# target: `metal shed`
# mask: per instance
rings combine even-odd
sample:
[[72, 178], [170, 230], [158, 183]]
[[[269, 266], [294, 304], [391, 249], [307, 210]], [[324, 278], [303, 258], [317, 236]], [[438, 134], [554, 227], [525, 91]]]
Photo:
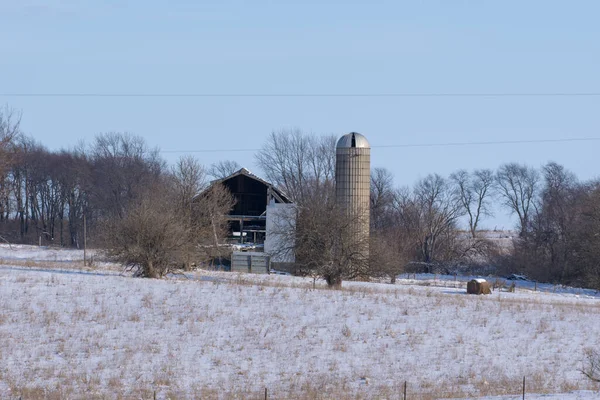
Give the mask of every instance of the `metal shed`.
[[270, 258], [268, 254], [261, 252], [240, 252], [236, 251], [232, 253], [231, 266], [231, 272], [241, 272], [263, 274], [268, 274], [270, 271]]

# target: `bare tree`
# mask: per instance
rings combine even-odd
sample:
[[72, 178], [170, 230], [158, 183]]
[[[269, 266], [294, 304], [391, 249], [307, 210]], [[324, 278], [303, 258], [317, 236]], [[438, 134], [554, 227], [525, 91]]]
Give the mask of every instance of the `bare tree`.
[[393, 183], [393, 177], [391, 172], [384, 168], [375, 168], [371, 173], [370, 198], [371, 230], [375, 232], [389, 226], [392, 223], [391, 218], [391, 214], [393, 207], [394, 192]]
[[153, 278], [159, 278], [179, 267], [186, 261], [181, 250], [188, 246], [190, 234], [188, 225], [182, 222], [177, 212], [173, 212], [174, 197], [167, 183], [157, 183], [147, 188], [147, 191], [129, 203], [121, 218], [111, 218], [104, 221], [103, 230], [107, 255], [116, 261], [134, 270], [137, 276]]
[[7, 221], [10, 214], [10, 196], [12, 187], [9, 176], [11, 168], [16, 160], [17, 150], [17, 143], [22, 135], [20, 130], [21, 114], [12, 109], [7, 105], [2, 109], [0, 109], [0, 221]]
[[149, 149], [143, 138], [125, 133], [106, 133], [97, 136], [91, 149], [90, 156], [93, 168], [91, 200], [96, 211], [105, 215], [123, 218], [129, 202], [139, 197], [146, 187], [150, 187], [159, 179], [165, 168], [165, 162], [160, 157], [158, 149]]
[[356, 227], [360, 226], [364, 213], [348, 213], [346, 209], [336, 203], [332, 196], [323, 196], [315, 191], [311, 201], [307, 201], [302, 205], [289, 205], [292, 209], [286, 208], [282, 213], [278, 214], [277, 223], [273, 227], [271, 234], [277, 236], [278, 248], [275, 248], [275, 253], [282, 258], [288, 258], [292, 254], [295, 261], [295, 270], [297, 274], [323, 278], [330, 287], [339, 288], [344, 280], [354, 279], [368, 276], [368, 237], [356, 231]]
[[573, 239], [570, 243], [570, 248], [573, 261], [571, 265], [577, 269], [571, 272], [568, 283], [575, 283], [584, 286], [600, 290], [600, 181], [592, 181], [582, 187], [577, 197], [579, 201], [575, 203], [575, 207], [571, 207], [571, 212], [578, 214], [573, 226]]
[[184, 231], [188, 234], [186, 246], [182, 246], [182, 250], [184, 260], [185, 268], [190, 270], [193, 258], [197, 258], [199, 229], [193, 208], [194, 199], [198, 196], [206, 185], [206, 174], [203, 166], [192, 156], [182, 156], [171, 169], [172, 182], [174, 187], [174, 193], [176, 202], [175, 209], [180, 217], [180, 223], [185, 225], [187, 229]]
[[91, 173], [91, 167], [89, 159], [82, 148], [77, 148], [65, 155], [67, 164], [62, 187], [63, 189], [63, 194], [66, 198], [66, 202], [68, 221], [68, 226], [70, 245], [80, 248], [83, 244], [83, 235], [84, 215], [88, 213], [89, 204], [89, 184]]
[[370, 212], [371, 222], [369, 252], [369, 272], [370, 276], [390, 279], [391, 283], [395, 283], [396, 276], [403, 272], [405, 267], [414, 255], [414, 248], [411, 240], [406, 235], [406, 230], [398, 224], [394, 208], [395, 192], [393, 185], [393, 177], [390, 171], [384, 168], [374, 168], [371, 173], [370, 196]]
[[213, 184], [201, 193], [194, 199], [193, 208], [193, 214], [194, 228], [193, 233], [196, 237], [196, 243], [200, 244], [204, 250], [210, 250], [207, 255], [209, 259], [217, 258], [220, 268], [223, 256], [221, 247], [228, 230], [228, 222], [226, 217], [235, 204], [235, 198], [223, 184]]
[[[36, 174], [36, 159], [34, 155], [41, 151], [43, 147], [32, 139], [21, 134], [17, 139], [15, 146], [13, 146], [12, 163], [10, 173], [10, 177], [12, 181], [10, 189], [14, 197], [14, 206], [19, 224], [19, 239], [24, 242], [31, 233], [30, 229], [32, 224], [37, 222], [36, 212], [37, 208], [34, 204], [37, 200], [38, 196], [33, 181]], [[37, 242], [38, 235], [34, 235], [35, 242]]]
[[204, 168], [196, 158], [188, 155], [180, 157], [176, 163], [171, 169], [171, 173], [173, 177], [179, 204], [182, 209], [187, 209], [191, 210], [191, 206], [193, 199], [207, 186], [206, 172]]
[[[538, 254], [538, 261], [533, 264], [540, 267], [536, 273], [540, 278], [562, 281], [571, 273], [574, 261], [572, 256], [574, 235], [578, 219], [580, 206], [579, 185], [575, 176], [558, 163], [550, 162], [542, 168], [544, 183], [536, 210], [537, 211], [530, 224], [532, 233], [529, 242], [545, 254]], [[544, 266], [539, 266], [541, 260]]]
[[455, 228], [456, 221], [462, 214], [461, 206], [456, 193], [444, 178], [436, 174], [434, 175], [429, 175], [417, 183], [414, 190], [414, 198], [415, 202], [420, 209], [420, 213], [423, 219], [423, 225], [424, 231], [420, 241], [421, 253], [423, 261], [427, 263], [436, 259], [436, 252], [442, 235]]
[[282, 130], [278, 132], [272, 132], [266, 143], [256, 155], [257, 163], [264, 172], [267, 179], [284, 190], [290, 196], [294, 202], [303, 203], [306, 199], [310, 199], [312, 191], [318, 190], [322, 187], [331, 187], [330, 182], [334, 180], [335, 168], [335, 148], [336, 138], [332, 135], [319, 137], [307, 135], [298, 130]]
[[407, 238], [412, 241], [412, 247], [415, 251], [414, 259], [424, 267], [425, 271], [430, 272], [434, 265], [446, 261], [441, 255], [452, 253], [443, 249], [452, 243], [456, 232], [456, 221], [462, 214], [462, 207], [457, 193], [444, 178], [438, 175], [429, 175], [423, 179], [417, 182], [413, 190], [402, 188], [395, 192], [394, 203], [396, 223], [398, 227], [407, 233]]
[[231, 175], [235, 172], [242, 168], [236, 161], [230, 160], [224, 160], [226, 161], [221, 161], [211, 164], [210, 169], [209, 167], [208, 174], [214, 179], [222, 179], [227, 177]]
[[596, 350], [590, 349], [586, 351], [585, 357], [583, 363], [582, 369], [580, 370], [586, 377], [595, 382], [600, 382], [600, 353]]
[[472, 174], [463, 169], [451, 174], [450, 178], [457, 191], [459, 198], [465, 213], [467, 214], [470, 233], [472, 238], [475, 239], [478, 226], [482, 217], [491, 215], [491, 211], [489, 203], [494, 183], [494, 175], [492, 171], [488, 169], [475, 170]]
[[50, 152], [42, 147], [38, 147], [27, 153], [26, 154], [26, 163], [28, 167], [27, 181], [29, 197], [29, 205], [33, 226], [36, 230], [36, 237], [52, 242], [55, 241], [57, 224], [61, 226], [60, 218], [64, 216], [64, 210], [66, 202], [62, 185], [61, 180], [65, 165], [65, 158], [60, 154]]
[[303, 207], [300, 211], [296, 228], [295, 241], [296, 262], [302, 271], [319, 275], [324, 279], [330, 287], [340, 287], [343, 281], [368, 276], [368, 254], [363, 250], [368, 249], [368, 237], [356, 233], [354, 229], [361, 217], [360, 213], [350, 215], [341, 207], [333, 202], [316, 207]]
[[21, 134], [20, 126], [22, 114], [16, 111], [7, 105], [6, 104], [0, 112], [0, 175], [4, 176], [11, 163], [12, 160], [10, 148]]
[[233, 204], [233, 198], [229, 192], [220, 185], [213, 185], [196, 197], [192, 205], [194, 209], [191, 221], [181, 217], [188, 211], [182, 208], [179, 198], [181, 194], [176, 188], [178, 184], [173, 181], [172, 176], [165, 176], [150, 186], [137, 197], [128, 203], [122, 218], [109, 218], [104, 220], [103, 227], [104, 246], [109, 257], [133, 269], [137, 276], [155, 278], [161, 277], [174, 270], [190, 264], [192, 260], [203, 260], [211, 255], [207, 248], [212, 249], [220, 244], [219, 240], [227, 224], [225, 215]]
[[87, 193], [90, 169], [88, 160], [85, 154], [78, 150], [51, 152], [31, 138], [18, 133], [8, 148], [10, 161], [4, 180], [5, 196], [0, 196], [0, 221], [3, 221], [2, 231], [13, 240], [28, 243], [52, 242], [66, 245], [77, 246], [80, 229], [82, 225], [82, 211], [87, 201]]
[[335, 151], [337, 139], [334, 134], [319, 136], [309, 136], [309, 156], [308, 160], [309, 180], [312, 181], [317, 190], [321, 190], [335, 181], [335, 177], [336, 155]]
[[590, 287], [600, 287], [600, 269], [598, 269], [600, 253], [595, 250], [600, 246], [600, 241], [596, 234], [600, 228], [600, 208], [598, 208], [598, 187], [596, 183], [580, 184], [573, 174], [557, 163], [551, 162], [542, 167], [542, 179], [540, 182], [539, 195], [535, 197], [536, 204], [529, 216], [526, 234], [517, 241], [512, 255], [504, 263], [514, 272], [522, 272], [539, 281], [560, 283]]
[[523, 165], [515, 163], [501, 165], [496, 174], [496, 184], [498, 189], [498, 193], [504, 202], [505, 206], [509, 208], [511, 212], [516, 213], [519, 219], [519, 234], [521, 238], [526, 235], [528, 226], [535, 203], [536, 197], [538, 193], [539, 177], [539, 173], [533, 168]]
[[405, 272], [405, 268], [413, 258], [414, 252], [411, 240], [405, 236], [406, 232], [396, 227], [371, 232], [369, 250], [369, 275], [373, 277], [388, 278], [393, 285], [398, 275]]

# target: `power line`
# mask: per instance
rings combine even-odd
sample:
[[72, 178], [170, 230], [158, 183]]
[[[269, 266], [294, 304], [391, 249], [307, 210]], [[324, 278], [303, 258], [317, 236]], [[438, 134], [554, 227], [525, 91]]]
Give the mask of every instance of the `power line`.
[[[370, 148], [400, 148], [423, 147], [440, 147], [463, 146], [484, 146], [495, 145], [518, 144], [558, 143], [596, 141], [600, 141], [600, 137], [590, 137], [586, 138], [574, 138], [552, 139], [524, 140], [483, 141], [459, 142], [429, 143], [405, 144], [375, 145]], [[162, 153], [206, 153], [229, 152], [254, 152], [262, 149], [256, 148], [241, 149], [215, 149], [193, 150], [161, 150]]]
[[160, 150], [161, 153], [207, 153], [228, 152], [251, 152], [258, 151], [261, 149], [255, 148], [253, 149], [250, 148], [246, 149], [216, 149], [194, 150]]
[[371, 93], [59, 93], [0, 93], [1, 97], [48, 97], [101, 98], [105, 97], [130, 98], [209, 98], [255, 97], [258, 98], [262, 97], [266, 98], [273, 97], [277, 98], [288, 97], [372, 97], [385, 97], [428, 98], [435, 97], [439, 98], [450, 97], [484, 97], [497, 98], [506, 97], [600, 97], [600, 92], [528, 92], [520, 93], [516, 92], [500, 93], [491, 92], [489, 93], [414, 93]]
[[391, 148], [414, 147], [436, 147], [459, 146], [486, 145], [520, 144], [543, 143], [557, 143], [570, 142], [593, 141], [599, 141], [600, 138], [576, 138], [554, 139], [510, 140], [499, 141], [463, 142], [430, 143], [418, 144], [408, 144], [386, 145], [372, 146], [372, 148]]

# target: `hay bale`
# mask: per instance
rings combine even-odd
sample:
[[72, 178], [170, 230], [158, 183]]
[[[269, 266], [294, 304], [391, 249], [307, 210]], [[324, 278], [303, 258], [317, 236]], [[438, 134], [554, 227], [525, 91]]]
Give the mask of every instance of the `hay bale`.
[[467, 283], [467, 294], [491, 294], [491, 287], [489, 283], [483, 279], [473, 279]]
[[472, 280], [467, 283], [467, 294], [478, 294], [478, 283], [474, 280]]

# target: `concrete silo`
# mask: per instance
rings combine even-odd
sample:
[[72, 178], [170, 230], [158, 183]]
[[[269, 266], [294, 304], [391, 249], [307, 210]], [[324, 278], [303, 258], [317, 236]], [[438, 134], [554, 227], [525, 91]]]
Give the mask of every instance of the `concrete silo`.
[[336, 148], [336, 202], [346, 209], [349, 217], [353, 219], [354, 233], [358, 235], [366, 248], [363, 254], [368, 255], [369, 219], [370, 197], [370, 146], [366, 138], [358, 133], [352, 132], [343, 136], [338, 140]]

